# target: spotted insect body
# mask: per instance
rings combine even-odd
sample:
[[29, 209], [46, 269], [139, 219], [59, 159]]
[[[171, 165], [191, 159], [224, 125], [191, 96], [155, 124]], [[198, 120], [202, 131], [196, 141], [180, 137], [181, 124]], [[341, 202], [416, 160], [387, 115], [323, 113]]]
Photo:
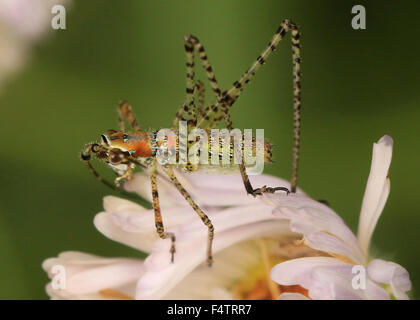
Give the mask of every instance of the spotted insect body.
[[[158, 169], [158, 165], [162, 166], [163, 171], [185, 199], [191, 206], [208, 229], [207, 261], [208, 265], [212, 265], [212, 244], [214, 236], [214, 228], [209, 218], [205, 213], [195, 202], [179, 181], [174, 171], [175, 167], [187, 172], [193, 172], [205, 167], [210, 167], [219, 169], [227, 166], [223, 161], [223, 154], [227, 155], [228, 160], [228, 166], [239, 169], [247, 193], [256, 196], [281, 190], [289, 193], [289, 189], [282, 187], [264, 187], [253, 189], [245, 169], [247, 164], [242, 160], [238, 163], [232, 163], [238, 149], [230, 142], [221, 142], [215, 146], [211, 140], [206, 142], [199, 140], [185, 141], [185, 133], [179, 132], [175, 135], [162, 140], [158, 138], [158, 131], [145, 132], [141, 130], [133, 113], [131, 105], [123, 101], [118, 105], [119, 123], [120, 131], [110, 130], [101, 135], [101, 141], [87, 144], [82, 152], [81, 157], [91, 172], [101, 181], [112, 188], [119, 190], [121, 182], [131, 178], [137, 165], [148, 171], [150, 177], [156, 229], [160, 238], [171, 240], [171, 261], [174, 262], [175, 246], [175, 233], [165, 231], [162, 219], [157, 182], [157, 175], [162, 173]], [[179, 109], [172, 124], [172, 129], [177, 128], [180, 121], [186, 121], [188, 131], [196, 128], [204, 130], [211, 136], [210, 130], [216, 127], [224, 119], [229, 132], [234, 130], [229, 111], [244, 89], [287, 33], [291, 34], [293, 65], [293, 97], [294, 123], [291, 192], [295, 192], [297, 183], [297, 171], [299, 158], [301, 90], [300, 79], [300, 34], [296, 25], [289, 20], [284, 20], [270, 42], [247, 71], [229, 88], [223, 92], [220, 88], [204, 47], [196, 37], [189, 35], [184, 38], [186, 57], [186, 99]], [[216, 100], [213, 104], [204, 107], [205, 96], [204, 85], [201, 81], [195, 80], [194, 57], [196, 51], [205, 71]], [[108, 164], [116, 173], [115, 185], [103, 179], [91, 165], [91, 154]], [[208, 164], [202, 165], [196, 162], [193, 156], [189, 158], [191, 150], [198, 150], [195, 157], [201, 156], [202, 147], [209, 149]], [[166, 151], [175, 156], [175, 163], [167, 162], [159, 163], [159, 153]], [[271, 145], [265, 140], [263, 146], [264, 162], [271, 162]], [[257, 154], [258, 142], [253, 138], [249, 152], [251, 156]], [[130, 125], [132, 130], [126, 130], [125, 125], [127, 121]], [[240, 147], [241, 153], [246, 154], [245, 149]]]

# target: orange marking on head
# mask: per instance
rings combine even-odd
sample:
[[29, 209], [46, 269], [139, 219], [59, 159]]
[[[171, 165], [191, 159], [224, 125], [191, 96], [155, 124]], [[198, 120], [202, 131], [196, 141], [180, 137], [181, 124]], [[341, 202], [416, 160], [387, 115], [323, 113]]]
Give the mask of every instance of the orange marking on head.
[[117, 132], [109, 136], [111, 146], [117, 148], [131, 152], [135, 151], [131, 156], [138, 157], [151, 157], [153, 154], [150, 141], [149, 135], [145, 132], [128, 133], [128, 138], [124, 140], [124, 132]]

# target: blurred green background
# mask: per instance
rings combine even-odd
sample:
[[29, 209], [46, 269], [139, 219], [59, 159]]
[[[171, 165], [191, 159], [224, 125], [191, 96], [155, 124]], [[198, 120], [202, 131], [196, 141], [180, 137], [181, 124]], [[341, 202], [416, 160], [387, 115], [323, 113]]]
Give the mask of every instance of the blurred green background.
[[[420, 109], [419, 70], [420, 64], [419, 21], [420, 1], [385, 2], [381, 1], [144, 1], [78, 1], [67, 12], [67, 30], [51, 31], [49, 36], [35, 48], [31, 61], [3, 90], [0, 99], [1, 110], [0, 127], [1, 198], [0, 205], [0, 298], [25, 299], [44, 299], [47, 278], [41, 268], [42, 261], [65, 250], [77, 250], [108, 256], [139, 256], [138, 252], [108, 240], [95, 230], [91, 219], [102, 209], [102, 197], [112, 192], [94, 180], [77, 155], [85, 143], [98, 139], [100, 132], [117, 127], [115, 105], [122, 98], [130, 101], [143, 128], [168, 127], [185, 95], [185, 63], [183, 36], [190, 33], [197, 35], [206, 48], [220, 84], [225, 88], [242, 74], [265, 46], [283, 19], [289, 18], [299, 24], [302, 34], [302, 56], [303, 117], [300, 186], [315, 199], [326, 199], [351, 227], [356, 230], [362, 198], [370, 167], [372, 144], [385, 134], [392, 135], [395, 145], [391, 172], [392, 186], [390, 197], [374, 234], [372, 252], [385, 259], [392, 259], [408, 269], [413, 283], [412, 297], [419, 297], [420, 279], [419, 240], [420, 212], [419, 189], [419, 141]], [[288, 38], [269, 60], [243, 94], [232, 110], [233, 123], [240, 128], [264, 128], [266, 138], [276, 145], [274, 152], [276, 163], [267, 167], [265, 172], [289, 178], [292, 135], [292, 101], [291, 46]], [[362, 3], [367, 9], [367, 30], [356, 31], [351, 28], [351, 7]], [[100, 171], [109, 172], [103, 165]], [[201, 70], [198, 77], [204, 79]]]

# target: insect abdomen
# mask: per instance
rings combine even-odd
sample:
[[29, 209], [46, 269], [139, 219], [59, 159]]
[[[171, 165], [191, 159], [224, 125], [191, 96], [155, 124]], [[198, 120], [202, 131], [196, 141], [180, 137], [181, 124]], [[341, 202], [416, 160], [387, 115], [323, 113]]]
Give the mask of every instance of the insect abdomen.
[[[194, 171], [198, 170], [200, 166], [221, 168], [237, 167], [241, 162], [239, 157], [235, 157], [235, 139], [233, 138], [226, 141], [222, 138], [218, 142], [207, 138], [197, 137], [196, 141], [191, 141], [187, 143], [181, 141], [181, 149], [179, 142], [179, 135], [177, 134], [168, 140], [167, 136], [164, 141], [160, 141], [156, 142], [157, 149], [161, 150], [163, 154], [170, 154], [175, 160], [178, 167], [187, 171]], [[244, 138], [242, 135], [242, 149], [240, 151], [243, 158], [245, 166], [255, 166], [255, 158], [266, 163], [272, 162], [271, 144], [265, 140], [263, 144], [253, 136], [249, 146], [244, 148]], [[202, 151], [206, 154], [201, 156]], [[229, 143], [228, 147], [225, 143]], [[210, 132], [207, 136], [209, 138]]]

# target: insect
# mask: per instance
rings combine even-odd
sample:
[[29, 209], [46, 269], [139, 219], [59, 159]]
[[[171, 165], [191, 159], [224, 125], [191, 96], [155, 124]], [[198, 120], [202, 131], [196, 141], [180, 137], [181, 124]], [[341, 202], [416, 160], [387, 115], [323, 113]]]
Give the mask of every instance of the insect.
[[[229, 131], [234, 129], [229, 112], [231, 107], [239, 97], [243, 89], [254, 76], [287, 33], [291, 33], [293, 65], [293, 76], [294, 98], [293, 102], [294, 122], [292, 173], [290, 190], [283, 187], [263, 187], [254, 189], [250, 182], [243, 162], [238, 165], [245, 188], [247, 193], [256, 196], [281, 190], [288, 193], [296, 191], [299, 154], [300, 126], [301, 93], [300, 78], [300, 34], [296, 25], [289, 20], [284, 20], [266, 47], [247, 71], [225, 91], [221, 90], [217, 81], [212, 67], [203, 46], [197, 38], [191, 35], [185, 36], [186, 68], [186, 95], [185, 100], [176, 114], [172, 127], [176, 128], [180, 121], [186, 121], [188, 129], [197, 128], [208, 130], [215, 128], [223, 119]], [[86, 164], [91, 172], [101, 181], [110, 187], [118, 190], [122, 182], [131, 178], [137, 165], [147, 171], [150, 176], [156, 230], [161, 239], [171, 239], [170, 253], [172, 263], [174, 259], [176, 238], [174, 233], [165, 231], [160, 208], [157, 180], [158, 171], [157, 150], [162, 147], [169, 148], [169, 139], [162, 142], [157, 140], [157, 131], [146, 132], [141, 130], [130, 106], [127, 102], [122, 102], [118, 105], [119, 123], [119, 131], [109, 130], [101, 135], [101, 141], [87, 144], [81, 154], [81, 158]], [[209, 218], [205, 213], [196, 203], [182, 185], [175, 174], [174, 167], [187, 172], [192, 172], [200, 169], [200, 165], [194, 165], [187, 161], [182, 165], [166, 164], [162, 166], [164, 172], [197, 214], [208, 229], [207, 258], [207, 263], [210, 267], [213, 261], [212, 254], [212, 244], [214, 236], [214, 228]], [[197, 51], [200, 60], [212, 89], [216, 101], [204, 108], [204, 84], [200, 81], [195, 79], [195, 66], [194, 55]], [[104, 180], [91, 165], [90, 161], [92, 155], [108, 164], [116, 173], [115, 185]], [[271, 158], [271, 148], [267, 141], [264, 145], [265, 161], [269, 162]], [[178, 158], [186, 158], [186, 153], [179, 153]], [[126, 121], [130, 124], [132, 130], [126, 130]], [[171, 143], [179, 148], [177, 140]], [[188, 147], [192, 146], [194, 142], [188, 142]]]

